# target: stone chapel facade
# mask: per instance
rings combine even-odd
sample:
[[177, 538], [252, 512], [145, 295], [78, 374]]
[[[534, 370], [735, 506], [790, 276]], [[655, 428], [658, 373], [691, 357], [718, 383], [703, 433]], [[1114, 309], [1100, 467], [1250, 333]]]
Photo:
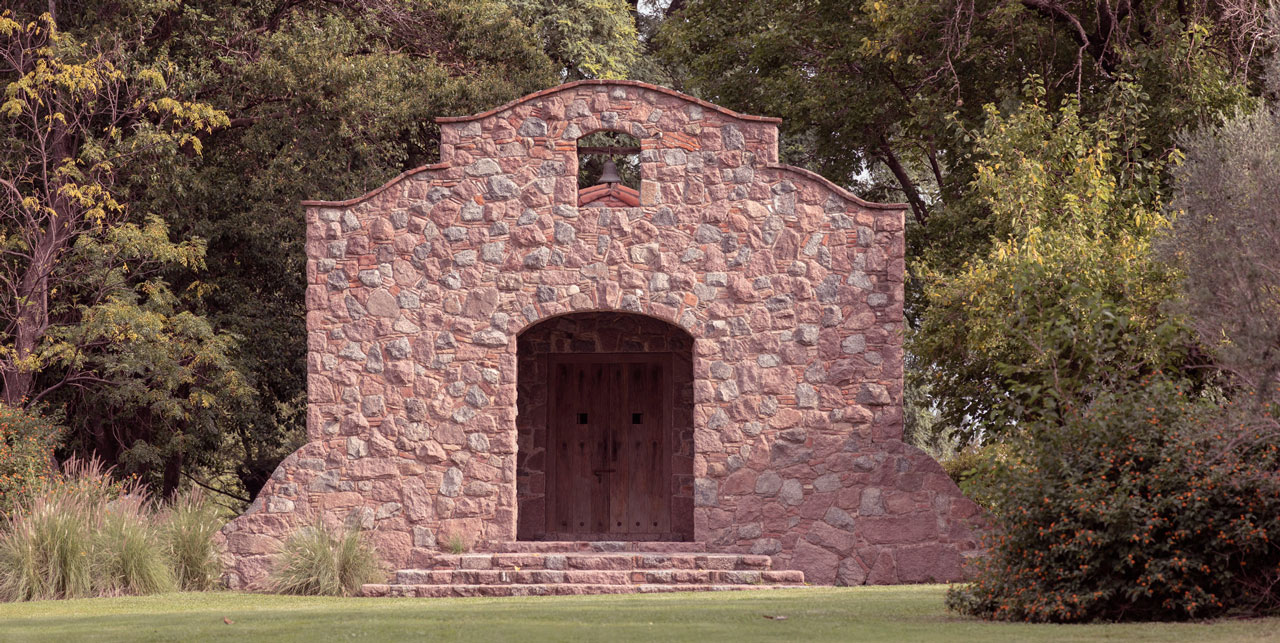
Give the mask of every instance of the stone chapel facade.
[[[927, 454], [902, 442], [904, 206], [868, 203], [812, 173], [778, 163], [778, 119], [743, 115], [664, 88], [630, 81], [581, 81], [542, 91], [479, 115], [441, 119], [440, 163], [408, 172], [362, 197], [340, 202], [304, 201], [307, 225], [308, 443], [283, 461], [250, 509], [223, 529], [232, 587], [260, 587], [275, 551], [291, 531], [316, 520], [358, 521], [391, 568], [421, 565], [452, 546], [487, 552], [532, 551], [520, 543], [689, 543], [701, 551], [771, 557], [774, 568], [803, 571], [806, 581], [823, 585], [960, 580], [962, 561], [978, 552], [982, 515]], [[641, 142], [639, 206], [579, 205], [577, 139], [601, 129], [629, 134]]]

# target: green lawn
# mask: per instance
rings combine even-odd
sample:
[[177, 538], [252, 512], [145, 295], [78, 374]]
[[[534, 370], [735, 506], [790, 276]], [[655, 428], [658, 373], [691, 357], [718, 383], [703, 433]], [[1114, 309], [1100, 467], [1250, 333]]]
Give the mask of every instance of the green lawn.
[[[354, 640], [597, 641], [778, 641], [1059, 641], [1131, 640], [1140, 641], [1280, 641], [1280, 619], [1217, 622], [1209, 624], [1138, 624], [1061, 626], [990, 623], [948, 615], [942, 604], [945, 585], [891, 587], [835, 588], [664, 595], [487, 599], [323, 599], [221, 592], [0, 605], [0, 641], [96, 641], [241, 640], [300, 641]], [[787, 616], [776, 620], [764, 616]]]

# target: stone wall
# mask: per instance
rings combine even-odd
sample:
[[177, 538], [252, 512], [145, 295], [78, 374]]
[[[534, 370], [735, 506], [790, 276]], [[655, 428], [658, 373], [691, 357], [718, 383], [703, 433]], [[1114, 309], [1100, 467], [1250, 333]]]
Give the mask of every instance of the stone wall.
[[[928, 456], [902, 442], [903, 206], [868, 204], [813, 174], [777, 163], [777, 119], [746, 116], [658, 87], [632, 82], [585, 81], [553, 88], [476, 116], [441, 119], [441, 163], [410, 172], [357, 200], [307, 203], [308, 444], [283, 462], [248, 512], [224, 528], [233, 586], [251, 586], [262, 579], [271, 554], [291, 530], [315, 519], [360, 521], [392, 567], [451, 539], [500, 542], [518, 537], [517, 335], [541, 321], [574, 311], [622, 311], [642, 314], [683, 328], [693, 339], [693, 536], [717, 551], [767, 553], [818, 583], [887, 583], [958, 579], [961, 561], [979, 547], [971, 523], [980, 514]], [[602, 129], [625, 132], [642, 140], [640, 207], [578, 208], [576, 139]]]

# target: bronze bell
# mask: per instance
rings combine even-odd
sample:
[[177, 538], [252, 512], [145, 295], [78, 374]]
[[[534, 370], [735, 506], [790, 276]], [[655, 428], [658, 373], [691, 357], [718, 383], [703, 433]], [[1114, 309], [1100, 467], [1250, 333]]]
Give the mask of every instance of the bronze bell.
[[605, 184], [621, 183], [621, 178], [618, 174], [616, 164], [611, 160], [606, 160], [603, 165], [602, 173], [598, 183]]

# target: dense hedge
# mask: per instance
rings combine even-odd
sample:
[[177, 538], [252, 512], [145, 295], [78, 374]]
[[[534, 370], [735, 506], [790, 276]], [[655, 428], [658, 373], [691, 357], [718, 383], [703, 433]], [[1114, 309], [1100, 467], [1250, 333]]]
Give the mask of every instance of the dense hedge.
[[1097, 620], [1168, 620], [1280, 612], [1280, 455], [1272, 411], [1255, 406], [1242, 410], [1190, 398], [1179, 385], [1156, 379], [1135, 390], [1104, 394], [1084, 409], [1065, 412], [1061, 424], [1028, 427], [1016, 462], [995, 478], [995, 514], [1000, 528], [973, 584], [952, 589], [947, 606], [963, 613], [996, 619], [1053, 622]]

